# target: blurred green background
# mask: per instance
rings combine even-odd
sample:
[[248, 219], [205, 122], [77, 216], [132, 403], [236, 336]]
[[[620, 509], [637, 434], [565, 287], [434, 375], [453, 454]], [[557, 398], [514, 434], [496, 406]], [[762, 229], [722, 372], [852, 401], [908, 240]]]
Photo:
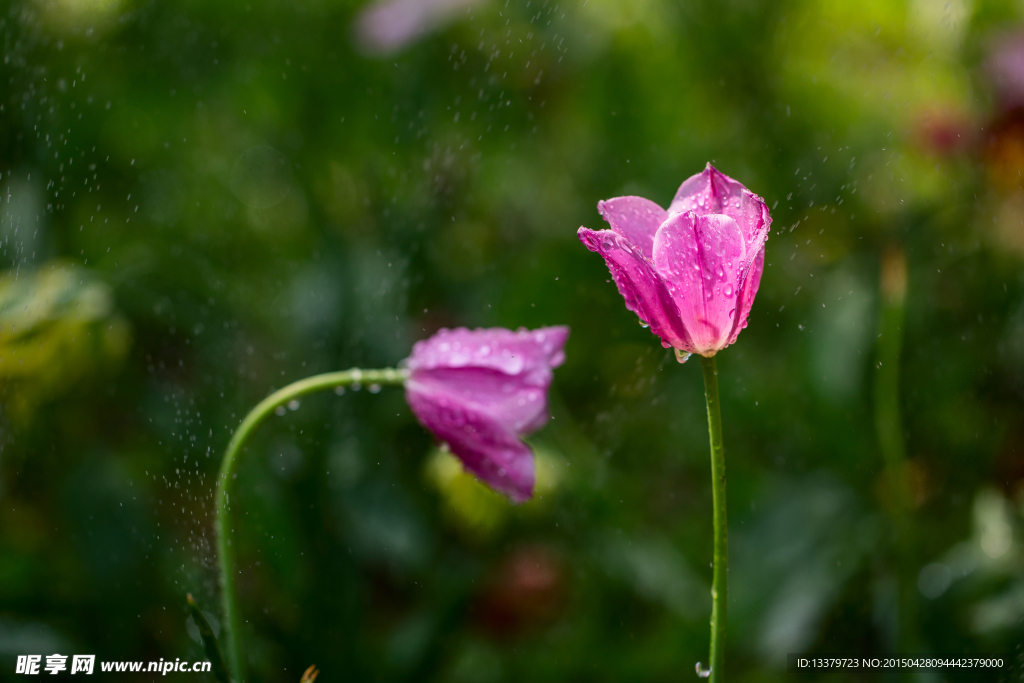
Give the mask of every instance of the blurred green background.
[[[184, 596], [191, 591], [219, 630], [212, 491], [221, 453], [245, 412], [272, 390], [319, 371], [395, 365], [438, 327], [571, 325], [573, 332], [551, 393], [553, 421], [533, 438], [540, 464], [539, 499], [515, 508], [465, 475], [414, 420], [397, 388], [313, 396], [260, 430], [239, 473], [240, 589], [253, 680], [294, 681], [314, 662], [324, 681], [687, 681], [707, 655], [711, 546], [710, 469], [700, 364], [680, 365], [624, 307], [601, 260], [576, 241], [578, 226], [602, 227], [597, 200], [634, 193], [667, 205], [679, 183], [710, 161], [766, 199], [774, 220], [760, 292], [740, 340], [719, 355], [732, 527], [728, 673], [731, 681], [883, 680], [863, 673], [803, 677], [785, 672], [786, 653], [1004, 653], [1021, 664], [1024, 616], [1024, 60], [1019, 57], [1024, 3], [1007, 0], [411, 0], [372, 6], [350, 0], [5, 0], [0, 15], [0, 251], [0, 678], [12, 677], [17, 653], [95, 653], [100, 660], [203, 659]], [[906, 681], [991, 680], [973, 671], [905, 677]]]

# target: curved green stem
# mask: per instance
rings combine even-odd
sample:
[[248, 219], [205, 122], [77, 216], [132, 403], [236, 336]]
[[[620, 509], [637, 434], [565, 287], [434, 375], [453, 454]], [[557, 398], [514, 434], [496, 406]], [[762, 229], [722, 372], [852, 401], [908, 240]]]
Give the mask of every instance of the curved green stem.
[[295, 382], [271, 394], [248, 413], [234, 433], [225, 453], [218, 478], [216, 496], [216, 513], [223, 610], [228, 633], [227, 644], [229, 662], [234, 680], [238, 683], [243, 683], [246, 676], [242, 645], [241, 623], [235, 592], [235, 569], [236, 549], [232, 542], [233, 529], [230, 523], [229, 499], [243, 445], [261, 423], [277, 409], [300, 397], [317, 391], [358, 384], [401, 385], [409, 375], [406, 371], [393, 369], [373, 370], [352, 370], [321, 374]]
[[716, 362], [714, 357], [701, 357], [707, 406], [711, 452], [713, 504], [713, 524], [714, 530], [712, 604], [710, 651], [710, 683], [722, 683], [724, 679], [724, 656], [727, 615], [728, 571], [728, 541], [725, 463]]

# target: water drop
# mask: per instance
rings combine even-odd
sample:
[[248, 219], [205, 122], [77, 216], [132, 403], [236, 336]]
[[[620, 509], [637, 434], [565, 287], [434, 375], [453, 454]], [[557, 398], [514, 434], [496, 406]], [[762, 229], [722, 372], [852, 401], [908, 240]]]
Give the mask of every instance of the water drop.
[[686, 352], [679, 349], [675, 349], [675, 353], [678, 363], [685, 363], [689, 359], [692, 354], [690, 352]]
[[279, 416], [282, 416], [286, 414], [286, 408], [283, 406], [278, 406], [275, 410], [275, 414]]
[[345, 394], [346, 390], [347, 389], [343, 386], [338, 385], [340, 386], [335, 387], [335, 391], [336, 395], [340, 396]]
[[649, 324], [643, 320], [641, 318], [639, 321], [640, 326], [645, 329], [649, 328]]
[[295, 399], [288, 402], [287, 406], [289, 410], [294, 411], [298, 410], [300, 406], [300, 401]]
[[376, 394], [380, 392], [382, 388], [380, 384], [375, 383], [368, 386], [368, 391], [372, 394]]
[[727, 284], [724, 289], [723, 292], [724, 296], [728, 297], [732, 296], [734, 289], [733, 291], [733, 287], [731, 284]]
[[703, 668], [701, 662], [697, 662], [695, 668], [698, 677], [703, 678], [709, 678], [713, 669], [710, 666], [706, 669]]

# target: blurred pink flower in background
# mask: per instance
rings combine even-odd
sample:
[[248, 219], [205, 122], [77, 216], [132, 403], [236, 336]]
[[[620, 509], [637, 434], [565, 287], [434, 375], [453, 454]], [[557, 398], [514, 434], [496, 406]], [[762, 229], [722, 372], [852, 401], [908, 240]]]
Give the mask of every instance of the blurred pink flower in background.
[[977, 144], [979, 125], [967, 111], [950, 104], [936, 103], [919, 113], [913, 123], [913, 141], [919, 150], [933, 156], [943, 158], [970, 150]]
[[476, 618], [484, 629], [492, 635], [506, 638], [516, 636], [550, 623], [558, 617], [566, 605], [566, 573], [564, 563], [556, 549], [538, 544], [517, 546], [493, 567], [473, 608]]
[[771, 221], [765, 202], [739, 183], [708, 164], [705, 170], [683, 182], [667, 211], [648, 199], [633, 196], [619, 197], [598, 203], [599, 212], [611, 226], [611, 230], [594, 231], [582, 226], [577, 234], [587, 248], [602, 255], [629, 310], [636, 312], [642, 323], [661, 338], [663, 346], [675, 348], [682, 361], [690, 353], [711, 356], [735, 341], [746, 322], [760, 282], [764, 259], [764, 249]]
[[1001, 35], [992, 41], [984, 68], [994, 87], [999, 105], [1006, 109], [1024, 106], [1024, 32], [1017, 31]]
[[459, 458], [466, 469], [515, 502], [523, 502], [532, 496], [535, 477], [533, 453], [520, 438], [542, 427], [547, 419], [547, 392], [552, 380], [552, 370], [564, 362], [563, 348], [570, 333], [567, 326], [514, 331], [500, 328], [441, 330], [431, 338], [415, 343], [411, 357], [404, 362], [411, 373], [406, 383], [407, 400], [418, 420]]
[[355, 20], [355, 35], [357, 43], [367, 52], [378, 54], [388, 54], [398, 50], [454, 19], [458, 10], [480, 3], [484, 0], [377, 0], [361, 10]]

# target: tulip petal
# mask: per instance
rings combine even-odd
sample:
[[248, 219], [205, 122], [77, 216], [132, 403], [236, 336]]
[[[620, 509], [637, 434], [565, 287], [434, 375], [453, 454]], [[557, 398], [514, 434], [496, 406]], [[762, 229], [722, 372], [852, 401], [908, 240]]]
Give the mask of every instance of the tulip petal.
[[564, 360], [563, 348], [569, 334], [569, 328], [565, 326], [555, 326], [530, 330], [522, 329], [515, 331], [499, 328], [470, 330], [463, 328], [451, 330], [443, 329], [428, 339], [417, 342], [406, 364], [411, 371], [430, 370], [437, 368], [488, 368], [509, 375], [541, 373], [535, 382], [540, 382], [545, 376], [550, 383], [551, 369], [560, 365]]
[[633, 196], [624, 196], [598, 202], [598, 209], [603, 218], [610, 224], [613, 230], [624, 237], [648, 259], [653, 258], [653, 243], [655, 234], [660, 226], [668, 216], [667, 212], [657, 204], [645, 198]]
[[738, 314], [734, 321], [732, 330], [727, 345], [734, 343], [742, 329], [746, 327], [748, 317], [758, 289], [763, 270], [765, 250], [763, 241], [754, 259], [745, 273], [741, 277], [740, 295], [738, 301]]
[[[766, 235], [771, 222], [767, 207], [761, 198], [751, 192], [739, 182], [720, 172], [708, 163], [704, 171], [684, 181], [677, 192], [669, 209], [669, 213], [680, 213], [691, 210], [699, 214], [724, 214], [733, 218], [742, 229], [745, 242], [756, 242]], [[751, 254], [755, 251], [748, 249]]]
[[658, 273], [665, 280], [696, 352], [710, 356], [726, 345], [733, 331], [742, 282], [741, 277], [748, 267], [742, 230], [733, 218], [721, 214], [699, 215], [689, 211], [671, 215], [658, 231], [654, 244], [654, 263]]
[[636, 313], [644, 324], [649, 325], [652, 332], [660, 337], [664, 346], [690, 351], [692, 344], [668, 289], [656, 270], [654, 264], [624, 237], [612, 230], [594, 231], [582, 226], [578, 231], [578, 237], [588, 249], [599, 254], [604, 258], [615, 283], [626, 304], [627, 309]]
[[535, 478], [534, 463], [531, 449], [519, 439], [518, 435], [501, 424], [494, 417], [465, 401], [464, 397], [454, 396], [434, 385], [420, 383], [411, 379], [406, 386], [407, 401], [420, 422], [451, 450], [462, 462], [465, 468], [496, 490], [506, 495], [515, 502], [523, 502], [531, 497]]
[[544, 374], [537, 372], [509, 375], [487, 368], [439, 368], [431, 370], [421, 370], [412, 375], [410, 380], [420, 392], [443, 394], [466, 405], [477, 411], [488, 414], [505, 429], [515, 434], [526, 435], [542, 427], [547, 419], [547, 409], [546, 394], [552, 378], [550, 369]]

